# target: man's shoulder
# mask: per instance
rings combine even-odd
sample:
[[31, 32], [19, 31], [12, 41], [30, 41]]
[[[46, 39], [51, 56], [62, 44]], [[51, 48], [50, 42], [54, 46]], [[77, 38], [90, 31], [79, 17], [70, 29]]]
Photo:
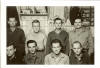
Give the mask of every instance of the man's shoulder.
[[52, 31], [48, 33], [48, 36], [50, 36], [54, 34], [55, 32], [56, 31]]
[[61, 56], [65, 58], [69, 58], [67, 57], [69, 56], [63, 53], [61, 53]]
[[23, 29], [19, 27], [17, 27], [16, 30], [21, 31], [23, 31]]
[[62, 30], [61, 33], [68, 35], [68, 34], [69, 33], [64, 30]]
[[46, 58], [51, 57], [52, 53], [50, 53], [45, 56]]
[[40, 35], [44, 37], [46, 36], [45, 32], [41, 31], [40, 30], [39, 35]]
[[22, 30], [19, 26], [18, 28], [17, 26], [16, 31], [23, 33], [24, 32], [23, 29]]

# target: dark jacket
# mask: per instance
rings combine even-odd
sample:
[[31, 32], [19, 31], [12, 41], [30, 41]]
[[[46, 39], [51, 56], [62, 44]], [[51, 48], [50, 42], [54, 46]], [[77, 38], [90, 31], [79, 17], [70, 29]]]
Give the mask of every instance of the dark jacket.
[[21, 60], [18, 60], [16, 56], [15, 57], [11, 59], [8, 57], [7, 58], [7, 63], [8, 65], [17, 64], [25, 64], [25, 62]]
[[70, 63], [71, 64], [89, 64], [89, 57], [88, 53], [85, 53], [87, 52], [82, 50], [81, 55], [82, 55], [81, 58], [81, 60], [78, 60], [76, 57], [75, 52], [74, 54], [73, 50], [71, 50], [71, 53], [69, 57]]
[[31, 54], [29, 53], [24, 57], [26, 65], [27, 64], [43, 64], [43, 59], [42, 55], [38, 52], [34, 53], [36, 54]]

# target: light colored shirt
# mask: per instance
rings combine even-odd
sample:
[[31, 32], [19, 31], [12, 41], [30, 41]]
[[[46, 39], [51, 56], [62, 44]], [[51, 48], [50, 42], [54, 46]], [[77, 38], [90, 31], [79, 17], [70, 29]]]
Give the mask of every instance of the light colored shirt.
[[76, 30], [69, 33], [69, 39], [71, 47], [70, 45], [70, 48], [72, 48], [72, 44], [71, 46], [72, 43], [76, 41], [78, 41], [82, 44], [83, 48], [89, 49], [89, 54], [93, 52], [93, 39], [90, 31], [87, 27], [87, 29], [81, 28], [80, 29], [76, 29]]
[[48, 54], [46, 57], [45, 55], [45, 59], [44, 63], [48, 65], [54, 65], [65, 64], [69, 64], [69, 58], [66, 54], [62, 53], [59, 53], [61, 54], [57, 57], [52, 53]]
[[33, 32], [29, 32], [31, 33], [27, 35], [27, 41], [30, 40], [35, 40], [37, 42], [37, 46], [38, 50], [44, 50], [46, 43], [46, 35], [42, 32], [41, 31], [37, 33], [35, 33], [32, 31]]

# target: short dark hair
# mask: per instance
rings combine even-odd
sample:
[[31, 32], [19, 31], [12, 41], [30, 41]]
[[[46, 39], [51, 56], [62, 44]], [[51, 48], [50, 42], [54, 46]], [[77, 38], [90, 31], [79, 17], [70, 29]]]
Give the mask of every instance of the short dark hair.
[[36, 47], [37, 46], [37, 42], [34, 40], [28, 40], [27, 42], [27, 46], [28, 48], [28, 44], [31, 43], [35, 43]]
[[72, 43], [72, 48], [74, 44], [79, 43], [81, 48], [82, 48], [82, 44], [78, 41], [76, 41]]
[[12, 46], [13, 46], [14, 49], [16, 49], [16, 45], [12, 42], [8, 43], [7, 42], [7, 47]]
[[40, 21], [36, 19], [34, 20], [33, 20], [32, 24], [35, 23], [39, 23], [40, 25]]
[[55, 39], [51, 41], [51, 47], [53, 43], [59, 43], [62, 48], [62, 44], [60, 40], [59, 39]]
[[61, 20], [61, 23], [63, 23], [62, 19], [60, 18], [55, 18], [54, 20], [54, 24], [56, 20]]

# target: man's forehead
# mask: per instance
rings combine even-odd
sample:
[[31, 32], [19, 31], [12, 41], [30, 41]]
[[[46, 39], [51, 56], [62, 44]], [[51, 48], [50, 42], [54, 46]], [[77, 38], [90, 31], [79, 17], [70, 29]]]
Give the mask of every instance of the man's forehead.
[[9, 45], [11, 46], [7, 46], [7, 49], [9, 49], [13, 48], [13, 45]]
[[81, 19], [76, 19], [75, 22], [81, 22]]
[[60, 46], [60, 43], [52, 43], [52, 45], [53, 47], [58, 46]]
[[61, 22], [61, 20], [57, 20], [54, 22]]
[[15, 19], [16, 18], [12, 17], [8, 19], [11, 21], [15, 21]]
[[29, 43], [28, 45], [29, 47], [36, 46], [35, 43]]
[[78, 43], [74, 43], [73, 46], [73, 48], [78, 48], [82, 46]]

